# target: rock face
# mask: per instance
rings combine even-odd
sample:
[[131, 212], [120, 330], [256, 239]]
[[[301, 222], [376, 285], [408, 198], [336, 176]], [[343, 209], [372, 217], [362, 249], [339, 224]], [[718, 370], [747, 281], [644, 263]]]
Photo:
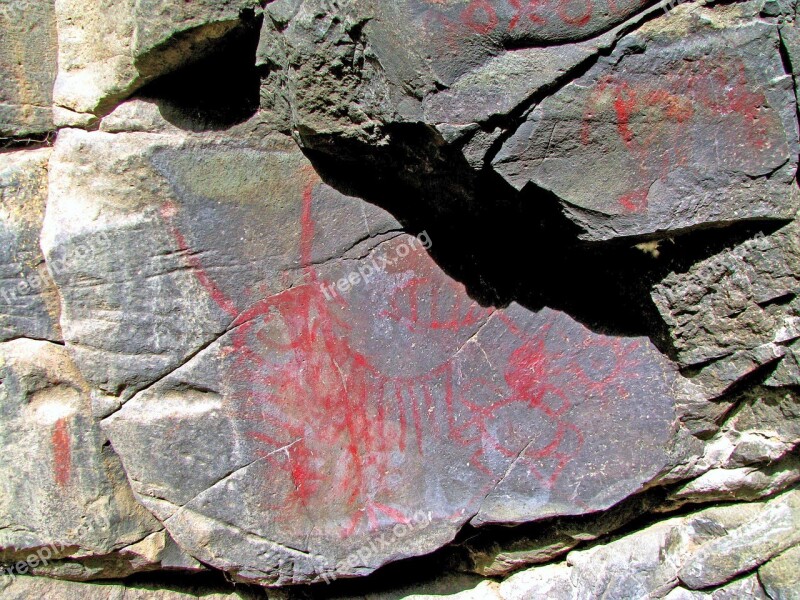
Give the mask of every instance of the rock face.
[[[592, 333], [567, 316], [548, 309], [535, 314], [515, 304], [503, 310], [482, 308], [443, 273], [424, 251], [432, 239], [403, 235], [391, 215], [321, 184], [302, 155], [285, 138], [246, 147], [221, 147], [209, 136], [115, 134], [62, 131], [51, 164], [57, 194], [50, 205], [43, 239], [48, 260], [73, 254], [79, 243], [91, 249], [56, 279], [64, 297], [64, 333], [83, 371], [108, 395], [98, 413], [126, 404], [103, 422], [141, 500], [192, 555], [248, 579], [293, 583], [367, 572], [392, 559], [432, 551], [453, 538], [463, 523], [522, 522], [607, 508], [648, 484], [669, 466], [675, 416], [672, 392], [678, 374], [645, 339], [617, 339]], [[75, 170], [89, 147], [103, 156], [87, 189], [85, 169]], [[150, 321], [148, 336], [136, 321], [154, 309], [165, 321]], [[177, 322], [193, 324], [180, 337], [170, 333]], [[388, 537], [393, 542], [374, 552], [369, 544]], [[85, 309], [99, 303], [110, 308], [103, 315]], [[279, 232], [265, 244], [267, 229]]]
[[0, 344], [0, 410], [3, 416], [0, 433], [4, 449], [4, 459], [0, 475], [3, 493], [0, 502], [0, 558], [4, 564], [27, 564], [16, 571], [55, 575], [73, 579], [87, 579], [125, 576], [134, 571], [158, 566], [158, 556], [148, 552], [157, 540], [143, 541], [162, 530], [157, 521], [134, 500], [117, 457], [105, 442], [99, 427], [92, 416], [87, 387], [63, 347], [47, 342], [20, 339]]
[[51, 151], [44, 149], [0, 154], [0, 197], [2, 201], [0, 208], [0, 274], [0, 341], [20, 337], [58, 341], [60, 337], [58, 295], [46, 266], [39, 245], [39, 240], [47, 198], [47, 167]]
[[149, 81], [184, 64], [190, 59], [198, 59], [216, 42], [235, 31], [254, 11], [259, 3], [252, 0], [197, 0], [193, 2], [175, 3], [162, 0], [111, 2], [107, 0], [60, 0], [55, 4], [58, 27], [58, 73], [53, 94], [59, 124], [89, 125], [97, 116], [108, 112], [119, 101]]
[[3, 138], [34, 135], [53, 131], [52, 92], [56, 71], [56, 35], [54, 3], [34, 0], [3, 0], [0, 4], [0, 29], [2, 36], [0, 43], [0, 142]]
[[795, 4], [773, 0], [707, 4], [598, 0], [302, 0], [0, 1], [0, 443], [0, 598], [312, 598], [523, 600], [796, 598], [800, 503], [800, 349], [797, 86], [800, 45]]
[[492, 165], [518, 190], [530, 183], [554, 192], [565, 204], [568, 215], [586, 230], [585, 238], [595, 240], [670, 232], [745, 219], [791, 219], [797, 206], [796, 159], [798, 153], [795, 96], [778, 51], [779, 35], [777, 27], [748, 14], [747, 5], [737, 5], [728, 10], [709, 12], [689, 6], [667, 19], [657, 19], [624, 38], [610, 56], [600, 59], [587, 73], [535, 107], [524, 124], [503, 145]]

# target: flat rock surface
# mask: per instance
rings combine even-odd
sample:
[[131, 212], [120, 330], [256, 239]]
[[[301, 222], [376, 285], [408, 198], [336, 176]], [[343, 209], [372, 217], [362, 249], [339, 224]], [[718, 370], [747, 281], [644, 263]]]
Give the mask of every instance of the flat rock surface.
[[[44, 243], [49, 258], [68, 255], [78, 242], [90, 249], [57, 279], [63, 295], [65, 337], [80, 367], [107, 396], [98, 396], [96, 411], [112, 413], [104, 425], [141, 501], [163, 521], [178, 543], [199, 559], [248, 579], [290, 583], [368, 572], [393, 559], [429, 552], [450, 540], [464, 523], [517, 522], [605, 509], [641, 489], [669, 466], [675, 415], [671, 390], [678, 374], [645, 338], [614, 338], [594, 333], [564, 314], [548, 309], [535, 313], [515, 304], [502, 311], [478, 306], [424, 251], [434, 240], [402, 234], [392, 216], [357, 199], [343, 196], [318, 180], [302, 155], [280, 139], [247, 145], [214, 145], [210, 136], [87, 133], [61, 132], [52, 166], [58, 182], [48, 211]], [[88, 172], [76, 162], [87, 152], [105, 156]], [[85, 309], [100, 304], [109, 307], [102, 315]]]
[[527, 120], [504, 144], [493, 163], [496, 170], [518, 190], [531, 183], [557, 194], [572, 219], [585, 229], [585, 239], [596, 240], [679, 231], [738, 220], [792, 218], [797, 207], [796, 173], [798, 148], [795, 97], [791, 79], [780, 60], [778, 27], [750, 16], [746, 3], [715, 11], [685, 5], [645, 25], [622, 40], [610, 56], [601, 58], [588, 72], [543, 101], [529, 115]]
[[44, 217], [48, 188], [48, 177], [47, 166], [50, 155], [50, 149], [9, 152], [0, 154], [0, 340], [25, 337], [58, 341], [60, 337], [58, 295], [48, 271], [38, 242]]
[[57, 48], [54, 3], [35, 0], [3, 0], [0, 4], [0, 139], [6, 137], [21, 137], [53, 131], [52, 90], [56, 72], [56, 54]]

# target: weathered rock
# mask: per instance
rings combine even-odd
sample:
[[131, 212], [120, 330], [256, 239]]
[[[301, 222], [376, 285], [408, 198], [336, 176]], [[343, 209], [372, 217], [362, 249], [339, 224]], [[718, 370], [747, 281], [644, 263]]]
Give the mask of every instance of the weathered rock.
[[791, 76], [786, 74], [780, 56], [778, 27], [755, 17], [754, 5], [739, 4], [726, 8], [709, 9], [686, 5], [648, 23], [623, 39], [611, 56], [602, 58], [585, 74], [540, 103], [498, 153], [492, 165], [518, 190], [530, 183], [554, 192], [563, 202], [568, 216], [585, 229], [585, 239], [600, 240], [631, 236], [663, 236], [698, 227], [755, 219], [789, 219], [799, 206], [796, 181], [798, 146], [796, 105]]
[[515, 528], [497, 528], [477, 534], [462, 545], [466, 551], [466, 567], [471, 571], [487, 577], [505, 576], [526, 566], [541, 563], [550, 562], [565, 554], [580, 544], [606, 536], [658, 506], [663, 494], [653, 493], [640, 496], [623, 502], [607, 511], [579, 518], [573, 517], [556, 519], [540, 524]]
[[678, 575], [681, 581], [691, 589], [700, 589], [715, 586], [729, 581], [737, 575], [750, 571], [794, 545], [800, 543], [800, 492], [791, 492], [767, 504], [764, 511], [751, 521], [729, 531], [726, 536], [708, 542], [699, 548], [679, 571]]
[[45, 149], [0, 153], [0, 341], [21, 337], [52, 340], [60, 340], [60, 331], [58, 323], [59, 305], [57, 293], [45, 265], [39, 242], [47, 195], [47, 165], [51, 151]]
[[[710, 561], [720, 564], [746, 559], [751, 569], [767, 559], [752, 545], [739, 546], [747, 532], [752, 532], [779, 515], [786, 519], [786, 507], [797, 503], [798, 494], [796, 490], [767, 503], [741, 504], [703, 510], [688, 516], [660, 522], [645, 529], [584, 551], [572, 551], [565, 562], [537, 567], [516, 574], [501, 583], [498, 592], [501, 600], [520, 600], [532, 598], [554, 598], [558, 600], [658, 598], [665, 597], [671, 600], [718, 600], [738, 598], [766, 598], [756, 576], [743, 577], [707, 593], [695, 592], [679, 587], [678, 574], [703, 571]], [[784, 528], [782, 521], [770, 537], [763, 531], [763, 539], [773, 538], [775, 547], [787, 548], [796, 531]], [[743, 570], [727, 569], [725, 578], [714, 577], [718, 584], [728, 583]], [[497, 596], [486, 595], [494, 600]]]
[[125, 0], [121, 2], [106, 0], [57, 0], [56, 7], [58, 34], [58, 74], [55, 82], [54, 103], [59, 109], [59, 126], [90, 126], [94, 116], [100, 116], [108, 112], [120, 101], [148, 82], [200, 57], [226, 36], [235, 34], [255, 18], [255, 11], [260, 8], [257, 0], [199, 0], [177, 3], [164, 0]]
[[52, 91], [56, 70], [56, 35], [53, 1], [25, 0], [3, 0], [0, 4], [0, 139], [7, 137], [23, 137], [53, 131], [52, 100]]
[[773, 600], [795, 600], [800, 599], [800, 546], [794, 546], [760, 567], [758, 576], [768, 595]]
[[240, 139], [237, 144], [220, 144], [214, 134], [115, 134], [66, 131], [59, 136], [51, 168], [52, 185], [43, 243], [49, 258], [70, 254], [76, 243], [91, 249], [70, 271], [56, 277], [63, 296], [65, 337], [83, 373], [107, 395], [95, 404], [98, 414], [112, 414], [104, 423], [139, 498], [195, 558], [231, 572], [239, 579], [284, 584], [368, 573], [388, 561], [434, 550], [450, 540], [464, 523], [520, 522], [605, 509], [647, 486], [672, 464], [675, 371], [647, 340], [615, 338], [593, 333], [563, 314], [547, 309], [535, 314], [515, 304], [504, 310], [481, 308], [423, 252], [432, 240], [401, 235], [389, 214], [321, 184], [302, 155], [280, 139]]
[[785, 490], [800, 481], [800, 459], [796, 456], [792, 455], [767, 466], [755, 466], [736, 468], [722, 468], [709, 470], [699, 477], [675, 489], [670, 495], [664, 507], [673, 510], [688, 503], [721, 502], [737, 500], [755, 500], [770, 496]]
[[174, 591], [152, 584], [95, 583], [91, 584], [30, 577], [17, 577], [12, 581], [0, 579], [0, 600], [29, 600], [35, 598], [51, 600], [74, 600], [78, 598], [85, 600], [195, 600], [199, 598], [206, 600], [230, 600], [283, 599], [282, 595], [278, 593], [267, 596], [265, 592], [252, 590], [220, 591], [214, 587], [208, 586], [187, 585], [184, 591]]
[[135, 501], [119, 462], [91, 415], [88, 388], [62, 346], [40, 341], [17, 340], [0, 344], [0, 437], [3, 441], [3, 458], [0, 475], [0, 561], [16, 575], [28, 571], [76, 579], [126, 576], [133, 571], [158, 567], [159, 561], [158, 540], [154, 536], [161, 535], [161, 549], [166, 547], [166, 537], [159, 523]]
[[756, 600], [770, 600], [771, 597], [766, 594], [759, 581], [759, 579], [755, 574], [750, 576], [737, 580], [730, 584], [719, 588], [712, 592], [706, 593], [688, 590], [682, 587], [674, 588], [663, 600], [738, 600], [744, 598]]
[[[800, 270], [800, 237], [797, 223], [793, 222], [773, 234], [756, 238], [695, 265], [686, 273], [670, 275], [654, 289], [653, 299], [669, 327], [674, 347], [683, 366], [704, 363], [773, 344], [788, 346], [800, 336], [800, 303], [797, 299], [798, 277]], [[784, 347], [786, 361], [796, 361], [792, 347]], [[773, 353], [762, 361], [766, 365], [780, 358]], [[798, 383], [797, 378], [782, 383]], [[752, 365], [759, 367], [757, 359]]]
[[387, 144], [392, 139], [391, 124], [424, 122], [436, 126], [447, 143], [468, 143], [464, 153], [473, 167], [481, 167], [490, 148], [478, 126], [520, 109], [582, 64], [614, 44], [626, 26], [648, 13], [647, 2], [566, 2], [557, 0], [534, 3], [512, 0], [460, 0], [449, 2], [406, 0], [402, 2], [305, 0], [269, 3], [265, 8], [266, 18], [259, 46], [257, 63], [269, 73], [262, 79], [262, 107], [283, 112], [304, 145], [338, 155], [337, 142], [358, 141], [367, 144]]

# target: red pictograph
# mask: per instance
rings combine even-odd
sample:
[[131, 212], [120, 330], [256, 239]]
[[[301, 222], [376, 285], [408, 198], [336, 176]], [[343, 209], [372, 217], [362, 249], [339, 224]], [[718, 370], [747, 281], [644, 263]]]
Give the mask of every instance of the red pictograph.
[[[767, 113], [768, 104], [763, 92], [749, 82], [744, 63], [738, 58], [720, 57], [716, 60], [682, 61], [669, 67], [661, 77], [638, 80], [617, 75], [605, 75], [597, 81], [586, 104], [583, 117], [582, 136], [583, 145], [604, 140], [592, 137], [599, 123], [607, 122], [609, 113], [616, 126], [618, 138], [633, 158], [641, 186], [622, 195], [618, 202], [625, 212], [635, 213], [647, 210], [647, 198], [650, 186], [676, 168], [689, 163], [696, 143], [709, 132], [696, 131], [694, 124], [703, 120], [718, 123], [720, 119], [728, 121], [723, 133], [743, 131], [748, 146], [757, 152], [768, 147], [769, 125], [775, 125], [774, 114]], [[730, 158], [739, 158], [728, 151]], [[717, 124], [714, 130], [723, 129]]]
[[[501, 312], [480, 307], [454, 281], [413, 271], [414, 261], [397, 267], [398, 282], [383, 303], [384, 309], [365, 320], [357, 314], [365, 309], [342, 298], [326, 298], [311, 259], [316, 226], [311, 210], [316, 181], [307, 184], [303, 199], [299, 252], [305, 275], [304, 283], [263, 299], [239, 312], [234, 301], [211, 280], [175, 224], [177, 210], [166, 204], [161, 214], [197, 279], [223, 311], [236, 314], [225, 353], [230, 360], [226, 382], [231, 412], [272, 484], [263, 508], [288, 521], [321, 506], [332, 512], [342, 536], [378, 529], [388, 523], [408, 523], [412, 510], [398, 502], [395, 490], [416, 466], [421, 466], [446, 443], [482, 482], [475, 498], [484, 496], [511, 465], [526, 469], [543, 487], [553, 488], [565, 466], [582, 450], [583, 434], [569, 419], [575, 393], [602, 401], [609, 394], [624, 394], [623, 383], [635, 368], [630, 344], [607, 342], [611, 366], [580, 364], [580, 346], [556, 351], [547, 326], [532, 335]], [[432, 353], [412, 360], [427, 366], [425, 371], [409, 375], [392, 374], [353, 341], [364, 329], [385, 324], [398, 327], [421, 340], [459, 339], [460, 346], [492, 317], [517, 341], [509, 357], [498, 356], [502, 381], [488, 382], [474, 376], [465, 382], [455, 346], [438, 360]], [[598, 343], [586, 336], [586, 348]], [[431, 259], [424, 254], [420, 264], [428, 265]], [[413, 347], [403, 347], [401, 352], [414, 353]]]
[[54, 465], [55, 481], [59, 487], [65, 487], [70, 483], [72, 465], [69, 426], [67, 418], [61, 418], [56, 421], [51, 437], [51, 443], [54, 459]]

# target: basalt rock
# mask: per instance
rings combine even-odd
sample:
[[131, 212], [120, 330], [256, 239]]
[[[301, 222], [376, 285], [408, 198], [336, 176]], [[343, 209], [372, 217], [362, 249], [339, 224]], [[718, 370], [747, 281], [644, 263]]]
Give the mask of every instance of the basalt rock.
[[648, 23], [620, 41], [613, 53], [600, 59], [586, 73], [537, 105], [516, 132], [504, 143], [492, 164], [518, 190], [530, 183], [553, 192], [563, 201], [567, 215], [583, 228], [588, 241], [637, 236], [666, 236], [690, 229], [747, 220], [792, 219], [799, 203], [796, 183], [798, 136], [793, 80], [781, 60], [778, 27], [754, 16], [753, 5], [738, 4], [713, 11], [688, 4]]
[[0, 485], [0, 598], [252, 598], [483, 599], [788, 598], [794, 594], [800, 508], [800, 319], [798, 299], [798, 39], [796, 2], [776, 0], [695, 3], [594, 0], [192, 0], [58, 1], [34, 6], [24, 0], [0, 0]]
[[[217, 134], [61, 132], [52, 160], [53, 190], [43, 239], [48, 261], [71, 254], [80, 243], [89, 250], [55, 278], [62, 292], [64, 336], [80, 367], [98, 390], [96, 412], [109, 415], [103, 424], [140, 500], [192, 556], [245, 580], [283, 584], [365, 574], [392, 560], [429, 552], [450, 541], [465, 523], [515, 523], [605, 509], [650, 484], [674, 464], [675, 424], [673, 389], [679, 377], [669, 362], [644, 338], [615, 338], [591, 332], [564, 314], [548, 309], [534, 313], [516, 304], [501, 310], [479, 306], [424, 253], [433, 241], [423, 231], [416, 238], [401, 233], [390, 214], [326, 186], [287, 139], [279, 137], [220, 143]], [[82, 166], [87, 152], [101, 156], [90, 175]]]
[[62, 346], [47, 342], [20, 339], [0, 344], [0, 435], [4, 450], [0, 473], [0, 559], [3, 577], [32, 573], [78, 580], [126, 576], [135, 571], [157, 568], [168, 541], [162, 527], [133, 497], [118, 458], [110, 448], [92, 415], [88, 387]]

